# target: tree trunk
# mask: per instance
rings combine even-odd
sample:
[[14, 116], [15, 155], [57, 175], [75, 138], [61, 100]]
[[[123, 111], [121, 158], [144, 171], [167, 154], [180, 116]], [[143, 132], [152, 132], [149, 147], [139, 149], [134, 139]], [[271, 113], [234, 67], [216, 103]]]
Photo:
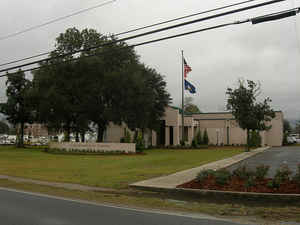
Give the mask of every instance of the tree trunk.
[[250, 137], [250, 133], [248, 128], [247, 130], [247, 139], [246, 150], [244, 151], [249, 152], [250, 150], [249, 145]]
[[71, 134], [69, 123], [66, 127], [65, 140], [63, 141], [67, 142], [70, 142], [70, 132]]
[[76, 141], [77, 143], [80, 142], [79, 133], [80, 132], [76, 131]]
[[103, 142], [103, 138], [105, 129], [100, 125], [98, 123], [98, 130], [97, 139], [97, 143], [99, 143]]
[[23, 148], [24, 146], [24, 122], [21, 122], [20, 131], [20, 133], [18, 143], [18, 148]]
[[87, 132], [84, 131], [82, 132], [81, 133], [81, 142], [84, 143], [85, 143], [85, 133]]

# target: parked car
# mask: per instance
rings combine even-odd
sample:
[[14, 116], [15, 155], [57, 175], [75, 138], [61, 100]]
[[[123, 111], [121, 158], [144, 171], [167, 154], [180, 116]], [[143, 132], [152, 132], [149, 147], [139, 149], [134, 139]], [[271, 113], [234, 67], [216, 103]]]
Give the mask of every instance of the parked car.
[[297, 143], [297, 139], [296, 138], [292, 136], [288, 136], [287, 139], [288, 143], [291, 144], [296, 144]]

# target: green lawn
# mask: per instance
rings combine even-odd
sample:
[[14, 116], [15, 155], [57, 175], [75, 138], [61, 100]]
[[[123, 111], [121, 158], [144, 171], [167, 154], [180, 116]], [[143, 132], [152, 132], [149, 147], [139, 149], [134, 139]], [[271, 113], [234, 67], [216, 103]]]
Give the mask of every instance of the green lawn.
[[216, 149], [212, 148], [205, 150], [150, 150], [146, 151], [146, 155], [138, 155], [100, 156], [68, 155], [58, 155], [46, 153], [39, 149], [16, 149], [13, 147], [0, 147], [0, 174], [5, 175], [51, 181], [60, 182], [77, 183], [86, 185], [120, 189], [125, 188], [131, 183], [163, 175], [167, 175], [175, 172], [195, 167], [214, 161], [223, 159], [243, 152], [243, 148], [233, 148], [229, 147]]

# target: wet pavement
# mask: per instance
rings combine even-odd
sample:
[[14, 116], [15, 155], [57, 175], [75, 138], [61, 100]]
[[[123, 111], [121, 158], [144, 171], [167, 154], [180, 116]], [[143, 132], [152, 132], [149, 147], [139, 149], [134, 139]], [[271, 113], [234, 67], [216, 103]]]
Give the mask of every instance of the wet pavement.
[[267, 150], [262, 153], [256, 155], [243, 161], [233, 165], [227, 168], [231, 171], [237, 168], [237, 167], [245, 165], [251, 169], [255, 170], [256, 167], [260, 165], [269, 165], [270, 167], [267, 177], [274, 177], [275, 174], [277, 169], [282, 165], [287, 165], [293, 172], [294, 175], [297, 170], [297, 165], [300, 164], [300, 146], [298, 147], [291, 146], [289, 147], [279, 147], [271, 148]]

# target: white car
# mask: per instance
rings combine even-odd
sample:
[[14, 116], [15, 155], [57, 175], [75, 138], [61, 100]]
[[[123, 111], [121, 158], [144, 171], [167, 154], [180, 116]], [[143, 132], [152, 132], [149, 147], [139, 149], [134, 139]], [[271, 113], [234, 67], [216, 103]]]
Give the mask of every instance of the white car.
[[297, 143], [297, 139], [296, 138], [292, 136], [288, 136], [287, 139], [287, 140], [289, 144], [293, 144]]

